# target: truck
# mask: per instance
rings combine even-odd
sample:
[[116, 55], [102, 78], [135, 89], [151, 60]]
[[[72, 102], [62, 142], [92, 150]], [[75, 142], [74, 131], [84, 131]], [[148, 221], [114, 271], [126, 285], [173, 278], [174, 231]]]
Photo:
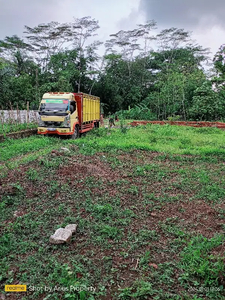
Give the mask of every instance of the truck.
[[74, 139], [78, 138], [81, 134], [86, 132], [94, 128], [98, 128], [100, 120], [100, 99], [99, 97], [83, 93], [57, 92], [50, 92], [44, 94], [40, 103], [39, 109], [38, 128], [38, 134], [47, 135], [51, 135], [55, 134], [61, 136], [68, 136]]

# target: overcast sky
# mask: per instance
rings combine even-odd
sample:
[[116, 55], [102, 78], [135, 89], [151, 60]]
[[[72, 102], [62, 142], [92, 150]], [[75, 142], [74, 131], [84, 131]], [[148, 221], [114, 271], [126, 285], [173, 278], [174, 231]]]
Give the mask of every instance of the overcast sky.
[[213, 54], [218, 50], [219, 46], [225, 42], [225, 0], [124, 0], [115, 0], [111, 1], [103, 0], [0, 0], [0, 39], [4, 39], [6, 35], [10, 36], [15, 34], [22, 38], [25, 25], [33, 27], [41, 23], [48, 23], [52, 21], [65, 22], [71, 22], [73, 17], [78, 18], [89, 16], [99, 21], [100, 28], [98, 38], [104, 41], [109, 38], [109, 34], [115, 33], [120, 30], [134, 29], [137, 24], [154, 19], [157, 23], [159, 29], [174, 27], [181, 28], [192, 31], [193, 36], [202, 47], [210, 47]]

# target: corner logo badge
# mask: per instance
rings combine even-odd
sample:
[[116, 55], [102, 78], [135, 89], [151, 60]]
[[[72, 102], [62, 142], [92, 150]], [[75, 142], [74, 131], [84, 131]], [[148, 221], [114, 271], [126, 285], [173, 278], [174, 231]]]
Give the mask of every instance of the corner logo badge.
[[5, 291], [8, 292], [26, 292], [27, 290], [27, 285], [5, 285]]

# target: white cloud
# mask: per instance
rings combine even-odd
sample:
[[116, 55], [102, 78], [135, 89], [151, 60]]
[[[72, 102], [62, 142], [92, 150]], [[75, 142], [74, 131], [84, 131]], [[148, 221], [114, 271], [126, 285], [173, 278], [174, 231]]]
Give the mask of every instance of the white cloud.
[[32, 27], [36, 26], [41, 23], [48, 23], [52, 21], [57, 21], [61, 23], [73, 21], [73, 17], [78, 18], [89, 16], [99, 21], [100, 27], [97, 38], [104, 42], [108, 39], [110, 34], [118, 32], [120, 30], [125, 30], [134, 29], [138, 23], [143, 23], [147, 20], [152, 19], [156, 20], [160, 29], [174, 27], [182, 28], [193, 31], [193, 36], [203, 47], [210, 47], [213, 53], [217, 51], [220, 45], [224, 43], [223, 36], [225, 36], [225, 4], [224, 0], [160, 0], [116, 0], [112, 1], [98, 0], [21, 0], [0, 0], [0, 39], [16, 34], [20, 37], [23, 37], [24, 25]]
[[198, 43], [205, 48], [210, 48], [213, 56], [219, 48], [221, 44], [225, 43], [225, 39], [222, 38], [225, 36], [225, 4], [224, 0], [174, 0], [140, 0], [140, 5], [139, 10], [145, 13], [146, 19], [154, 19], [158, 24], [159, 29], [171, 28], [172, 27], [182, 28], [188, 31], [192, 30], [193, 34], [192, 37], [197, 40]]
[[112, 1], [98, 0], [62, 0], [64, 1], [56, 0], [32, 0], [34, 1], [26, 0], [0, 0], [0, 5], [1, 9], [0, 14], [0, 39], [3, 39], [7, 35], [11, 35], [16, 34], [21, 36], [24, 29], [24, 25], [31, 27], [33, 27], [41, 23], [48, 23], [52, 21], [57, 21], [63, 23], [72, 21], [73, 17], [78, 18], [89, 16], [98, 20], [101, 28], [99, 31], [102, 39], [107, 39], [110, 33], [114, 33], [119, 30], [118, 25], [121, 19], [128, 17], [133, 9], [138, 10], [139, 3], [138, 0], [116, 0]]

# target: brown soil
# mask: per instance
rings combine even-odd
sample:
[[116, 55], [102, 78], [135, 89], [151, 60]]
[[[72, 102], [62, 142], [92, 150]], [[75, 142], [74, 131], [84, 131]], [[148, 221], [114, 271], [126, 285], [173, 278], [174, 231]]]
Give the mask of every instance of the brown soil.
[[[191, 201], [188, 199], [193, 196], [195, 191], [188, 192], [184, 192], [171, 185], [178, 181], [177, 174], [173, 173], [162, 182], [155, 181], [148, 184], [144, 184], [145, 177], [133, 176], [133, 167], [136, 165], [140, 166], [154, 162], [160, 167], [166, 167], [170, 166], [171, 170], [180, 166], [180, 162], [174, 161], [170, 161], [169, 158], [161, 162], [154, 160], [160, 153], [152, 153], [141, 151], [134, 151], [131, 153], [118, 155], [117, 157], [123, 164], [112, 168], [109, 162], [102, 160], [103, 153], [90, 156], [76, 155], [75, 158], [70, 158], [69, 166], [61, 166], [52, 173], [52, 178], [57, 181], [59, 185], [69, 182], [70, 186], [74, 191], [87, 189], [85, 179], [92, 176], [96, 181], [102, 181], [100, 186], [90, 187], [90, 190], [97, 200], [99, 196], [109, 195], [107, 202], [110, 202], [111, 198], [119, 196], [121, 209], [130, 209], [135, 214], [129, 226], [124, 228], [124, 234], [119, 242], [108, 238], [108, 242], [112, 247], [105, 250], [91, 244], [87, 246], [85, 243], [90, 239], [88, 233], [77, 235], [76, 239], [72, 239], [71, 243], [68, 247], [68, 251], [74, 251], [75, 248], [80, 254], [87, 255], [91, 252], [95, 254], [91, 259], [93, 264], [97, 266], [101, 271], [102, 279], [107, 273], [104, 257], [111, 257], [112, 268], [117, 269], [114, 278], [115, 284], [108, 287], [108, 296], [101, 298], [106, 300], [113, 299], [111, 295], [120, 288], [123, 288], [132, 284], [139, 276], [139, 270], [140, 259], [146, 251], [150, 251], [151, 255], [151, 259], [149, 262], [149, 267], [144, 274], [148, 275], [158, 268], [160, 264], [173, 261], [179, 261], [179, 255], [168, 251], [170, 244], [176, 237], [167, 235], [162, 229], [161, 223], [167, 224], [168, 220], [170, 224], [174, 224], [185, 231], [195, 234], [201, 234], [209, 239], [216, 233], [222, 233], [225, 220], [220, 218], [218, 210], [223, 207], [219, 205], [212, 207], [203, 200]], [[19, 170], [11, 170], [6, 177], [0, 179], [0, 200], [3, 195], [15, 195], [19, 190], [11, 183], [18, 183], [24, 190], [27, 198], [31, 199], [41, 194], [46, 194], [49, 188], [47, 183], [43, 180], [40, 185], [36, 181], [27, 180], [26, 172], [32, 167], [38, 171], [41, 169], [40, 162], [36, 161], [24, 166], [20, 166]], [[144, 243], [134, 251], [130, 251], [130, 249], [124, 249], [123, 245], [127, 240], [129, 232], [136, 235], [144, 228], [147, 230], [155, 230], [159, 238], [148, 243]], [[166, 194], [173, 196], [182, 195], [182, 200], [171, 203], [158, 203], [158, 209], [152, 209], [152, 204], [143, 204], [143, 192], [142, 187], [145, 187], [145, 192], [149, 193], [154, 192], [156, 198], [162, 196], [162, 188], [166, 186], [173, 188]], [[18, 217], [22, 216], [28, 212], [22, 204], [20, 208], [8, 222], [13, 222]], [[78, 212], [82, 218], [88, 220], [94, 220], [93, 215], [82, 207]], [[212, 255], [223, 256], [224, 250], [223, 244], [212, 251]], [[129, 189], [132, 185], [139, 189], [137, 193], [133, 193]], [[67, 262], [67, 253], [63, 253], [61, 258], [63, 262]], [[59, 191], [54, 196], [55, 199], [60, 198], [62, 202], [67, 200], [61, 199]], [[64, 155], [56, 150], [51, 153], [55, 155]], [[124, 180], [121, 186], [116, 185], [118, 180]], [[130, 253], [128, 257], [121, 256], [122, 252]], [[72, 208], [74, 215], [78, 213], [75, 208]], [[187, 167], [192, 168], [194, 163], [190, 163]], [[175, 273], [172, 277], [177, 278], [179, 275]], [[77, 181], [78, 178], [83, 180]], [[35, 211], [35, 204], [33, 208]], [[59, 217], [59, 224], [61, 220]]]

